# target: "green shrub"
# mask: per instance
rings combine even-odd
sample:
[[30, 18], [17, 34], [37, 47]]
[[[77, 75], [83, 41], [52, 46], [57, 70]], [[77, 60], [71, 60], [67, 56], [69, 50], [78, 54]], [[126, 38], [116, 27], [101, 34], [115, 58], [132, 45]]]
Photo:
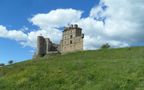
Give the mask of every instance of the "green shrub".
[[106, 49], [110, 48], [110, 46], [107, 42], [105, 45], [104, 43], [101, 47], [101, 49]]

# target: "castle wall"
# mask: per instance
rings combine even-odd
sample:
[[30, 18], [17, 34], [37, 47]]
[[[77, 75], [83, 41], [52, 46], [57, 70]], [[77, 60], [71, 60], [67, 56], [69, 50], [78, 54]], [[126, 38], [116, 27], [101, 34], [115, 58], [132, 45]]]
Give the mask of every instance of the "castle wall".
[[48, 54], [50, 50], [51, 46], [51, 42], [49, 38], [45, 38], [46, 44], [46, 54]]
[[49, 38], [45, 38], [46, 44], [46, 54], [50, 54], [55, 53], [58, 51], [58, 47], [59, 45], [52, 43]]

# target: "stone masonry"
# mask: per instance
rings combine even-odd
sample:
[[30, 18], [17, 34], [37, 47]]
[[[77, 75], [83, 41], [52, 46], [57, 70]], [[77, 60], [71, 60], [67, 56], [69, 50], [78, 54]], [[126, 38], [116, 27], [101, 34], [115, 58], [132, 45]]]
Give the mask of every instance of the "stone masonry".
[[37, 53], [36, 51], [35, 56], [36, 56], [40, 57], [48, 54], [59, 53], [63, 54], [65, 53], [77, 51], [82, 51], [83, 49], [83, 42], [84, 34], [82, 34], [82, 29], [77, 26], [79, 25], [74, 24], [76, 25], [72, 25], [68, 27], [65, 27], [63, 32], [62, 39], [60, 43], [61, 44], [58, 44], [52, 43], [50, 39], [49, 38], [45, 38], [42, 36], [38, 36], [37, 39]]
[[84, 34], [82, 34], [82, 29], [77, 26], [79, 25], [72, 25], [69, 27], [67, 27], [64, 29], [62, 39], [60, 43], [60, 52], [63, 53], [71, 52], [75, 51], [79, 51], [83, 50], [83, 42]]

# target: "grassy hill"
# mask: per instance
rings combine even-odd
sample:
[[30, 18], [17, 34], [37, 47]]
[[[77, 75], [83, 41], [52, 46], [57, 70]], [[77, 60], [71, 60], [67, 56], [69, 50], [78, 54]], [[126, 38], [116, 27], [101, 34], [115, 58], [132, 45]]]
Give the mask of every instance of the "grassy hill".
[[44, 57], [37, 60], [30, 60], [3, 67], [0, 68], [0, 90], [144, 90], [144, 47], [135, 47], [131, 48], [111, 49], [106, 50], [88, 51], [79, 52], [66, 54], [67, 55], [53, 55]]

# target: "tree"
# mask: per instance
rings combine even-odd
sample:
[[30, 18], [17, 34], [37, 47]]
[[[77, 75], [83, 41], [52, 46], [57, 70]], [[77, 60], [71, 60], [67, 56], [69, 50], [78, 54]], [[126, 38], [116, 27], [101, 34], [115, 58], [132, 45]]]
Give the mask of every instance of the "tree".
[[6, 65], [4, 63], [0, 63], [0, 67], [2, 67]]
[[105, 45], [104, 43], [101, 47], [101, 49], [106, 49], [110, 48], [110, 46], [107, 42]]
[[11, 61], [8, 61], [9, 64], [13, 64], [13, 60], [9, 60]]

